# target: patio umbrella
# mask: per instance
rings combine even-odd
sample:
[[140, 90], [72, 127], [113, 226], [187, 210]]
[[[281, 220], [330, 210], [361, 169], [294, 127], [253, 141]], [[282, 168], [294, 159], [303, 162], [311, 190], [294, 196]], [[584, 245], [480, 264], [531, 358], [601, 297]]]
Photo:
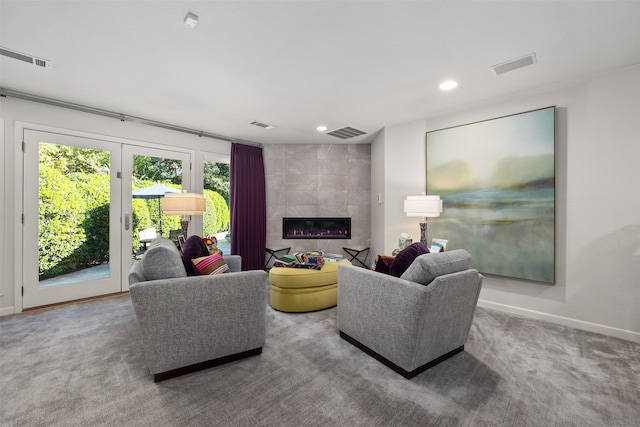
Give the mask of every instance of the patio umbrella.
[[158, 205], [160, 222], [159, 227], [160, 231], [160, 235], [162, 235], [162, 211], [160, 207], [160, 198], [164, 197], [165, 194], [170, 193], [179, 193], [183, 192], [179, 189], [173, 188], [160, 183], [158, 183], [151, 186], [145, 187], [138, 189], [132, 191], [132, 198], [149, 199], [158, 199]]

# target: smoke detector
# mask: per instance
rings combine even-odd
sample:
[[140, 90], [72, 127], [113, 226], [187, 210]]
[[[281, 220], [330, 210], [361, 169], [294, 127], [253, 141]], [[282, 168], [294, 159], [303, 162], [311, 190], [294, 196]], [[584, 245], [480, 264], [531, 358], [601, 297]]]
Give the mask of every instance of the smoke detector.
[[517, 69], [537, 63], [537, 59], [535, 53], [532, 53], [525, 56], [495, 65], [491, 67], [494, 73], [497, 75], [503, 74]]
[[19, 60], [24, 62], [29, 63], [35, 66], [43, 68], [52, 68], [52, 61], [45, 59], [22, 53], [6, 48], [0, 46], [0, 55]]
[[198, 16], [190, 12], [188, 12], [184, 19], [184, 24], [186, 27], [193, 28], [197, 25], [198, 21]]

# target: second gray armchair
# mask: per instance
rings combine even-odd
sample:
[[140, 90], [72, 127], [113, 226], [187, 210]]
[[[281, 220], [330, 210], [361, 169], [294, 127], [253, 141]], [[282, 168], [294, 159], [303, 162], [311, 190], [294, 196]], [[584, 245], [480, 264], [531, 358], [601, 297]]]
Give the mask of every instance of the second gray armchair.
[[346, 265], [339, 268], [338, 291], [337, 326], [343, 338], [404, 376], [410, 378], [463, 350], [470, 330], [482, 283], [483, 277], [476, 270], [470, 269], [471, 256], [463, 249], [448, 252], [428, 254], [417, 257], [400, 278], [369, 270]]

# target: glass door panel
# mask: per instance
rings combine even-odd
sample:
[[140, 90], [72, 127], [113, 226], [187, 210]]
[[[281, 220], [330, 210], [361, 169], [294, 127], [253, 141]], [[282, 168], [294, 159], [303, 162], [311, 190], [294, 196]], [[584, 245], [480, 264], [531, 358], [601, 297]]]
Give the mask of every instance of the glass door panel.
[[157, 236], [162, 236], [177, 240], [177, 230], [181, 229], [179, 216], [172, 215], [167, 217], [161, 210], [161, 199], [166, 194], [172, 192], [179, 192], [190, 189], [191, 176], [190, 171], [191, 155], [187, 153], [133, 146], [124, 146], [123, 151], [123, 188], [122, 199], [125, 222], [123, 230], [122, 251], [123, 276], [122, 276], [123, 290], [128, 290], [128, 273], [133, 262], [137, 262], [143, 257], [149, 243]]
[[207, 207], [203, 217], [203, 236], [216, 236], [218, 249], [225, 254], [230, 254], [230, 178], [229, 159], [205, 154], [203, 166], [203, 180], [204, 194], [207, 203]]
[[38, 248], [39, 287], [60, 285], [83, 281], [88, 277], [99, 279], [109, 278], [110, 206], [110, 152], [106, 150], [39, 142], [39, 176], [38, 209], [39, 225]]

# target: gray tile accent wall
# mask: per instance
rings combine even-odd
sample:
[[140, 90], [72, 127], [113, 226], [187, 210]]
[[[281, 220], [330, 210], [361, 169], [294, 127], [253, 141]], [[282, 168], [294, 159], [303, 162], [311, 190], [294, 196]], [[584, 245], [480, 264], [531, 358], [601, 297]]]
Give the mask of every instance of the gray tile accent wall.
[[[370, 246], [371, 208], [371, 148], [370, 144], [294, 145], [276, 145], [266, 144], [263, 149], [266, 180], [267, 230], [266, 247], [273, 249], [291, 247], [293, 251], [320, 250], [347, 256], [342, 247], [361, 248]], [[282, 219], [286, 217], [352, 217], [352, 239], [347, 240], [311, 239], [298, 240], [282, 239]], [[372, 262], [371, 255], [367, 261]]]

